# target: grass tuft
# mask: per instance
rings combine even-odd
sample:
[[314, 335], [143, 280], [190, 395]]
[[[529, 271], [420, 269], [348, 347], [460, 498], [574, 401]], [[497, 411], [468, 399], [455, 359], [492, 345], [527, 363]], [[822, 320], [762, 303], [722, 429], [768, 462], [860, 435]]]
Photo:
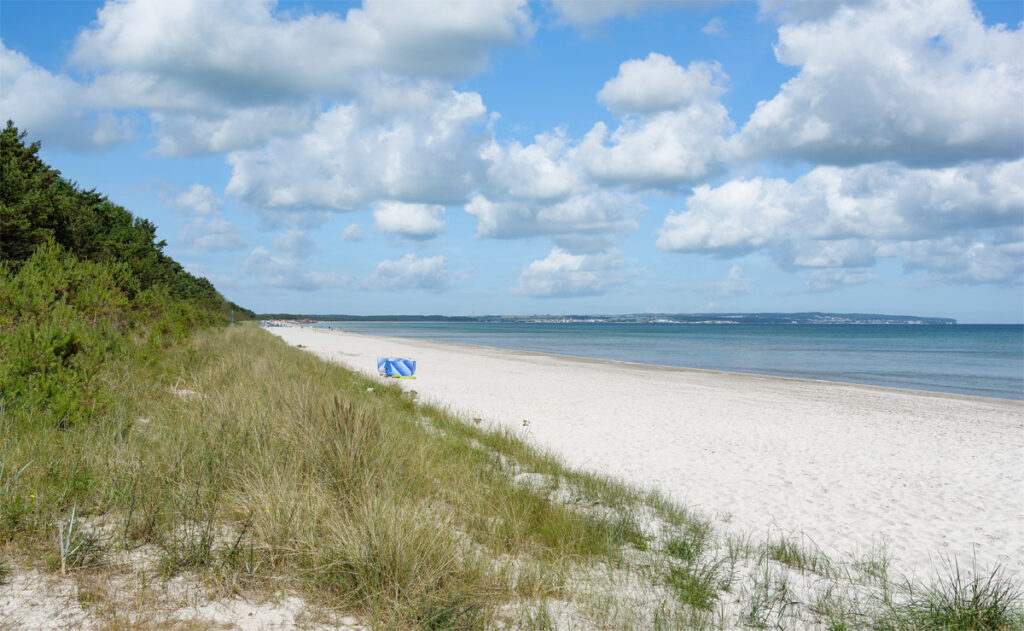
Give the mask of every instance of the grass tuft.
[[674, 591], [678, 599], [683, 603], [695, 609], [703, 611], [710, 611], [718, 600], [719, 596], [721, 576], [721, 563], [705, 562], [703, 563], [690, 563], [680, 567], [673, 568], [670, 572], [668, 578], [668, 584]]
[[955, 560], [946, 562], [946, 576], [923, 589], [918, 589], [908, 586], [909, 597], [902, 603], [893, 605], [889, 615], [877, 627], [902, 630], [921, 629], [931, 629], [957, 631], [1017, 630], [1024, 629], [1024, 604], [1021, 591], [998, 567], [986, 573], [979, 574], [976, 567], [970, 573], [962, 570]]
[[703, 557], [706, 552], [711, 531], [711, 526], [706, 522], [698, 521], [688, 523], [683, 533], [668, 540], [665, 545], [665, 550], [669, 555], [686, 563], [692, 563]]

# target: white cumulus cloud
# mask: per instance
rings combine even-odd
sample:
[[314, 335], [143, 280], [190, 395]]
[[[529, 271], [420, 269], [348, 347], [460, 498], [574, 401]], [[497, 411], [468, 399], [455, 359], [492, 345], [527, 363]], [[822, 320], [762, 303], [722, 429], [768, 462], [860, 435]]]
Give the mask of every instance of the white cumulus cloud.
[[216, 214], [220, 212], [223, 202], [209, 187], [199, 184], [193, 184], [190, 188], [173, 198], [173, 205], [187, 214], [207, 216]]
[[96, 100], [87, 87], [63, 74], [55, 74], [33, 63], [23, 54], [7, 48], [0, 41], [0, 68], [2, 75], [0, 82], [0, 110], [5, 121], [12, 120], [32, 138], [80, 149], [104, 147], [132, 140], [136, 134], [132, 117], [117, 114]]
[[370, 277], [364, 281], [362, 285], [364, 289], [376, 290], [393, 289], [422, 289], [434, 291], [440, 291], [447, 288], [449, 284], [449, 277], [444, 256], [422, 257], [410, 253], [397, 260], [385, 260], [380, 262]]
[[[792, 182], [781, 179], [757, 178], [731, 181], [718, 187], [700, 186], [687, 199], [687, 210], [669, 215], [658, 232], [657, 245], [662, 250], [699, 252], [720, 256], [733, 256], [760, 250], [772, 256], [783, 268], [870, 268], [878, 256], [900, 256], [907, 269], [931, 269], [966, 282], [999, 282], [1007, 277], [1019, 239], [1012, 236], [1024, 212], [1024, 160], [1008, 163], [977, 163], [941, 169], [914, 169], [886, 163], [847, 168], [819, 167]], [[809, 284], [816, 289], [850, 283], [850, 279], [868, 277], [822, 273], [813, 276]], [[997, 245], [988, 234], [1011, 234]]]
[[576, 251], [591, 251], [604, 248], [625, 234], [636, 230], [637, 224], [635, 217], [639, 203], [633, 196], [612, 192], [599, 191], [594, 193], [575, 195], [556, 203], [547, 203], [530, 200], [493, 201], [476, 194], [464, 208], [477, 219], [476, 237], [484, 238], [519, 238], [535, 236], [547, 236], [563, 247]]
[[112, 0], [99, 9], [95, 20], [78, 34], [68, 59], [73, 68], [83, 70], [88, 79], [81, 83], [35, 66], [18, 53], [0, 47], [4, 72], [2, 110], [37, 137], [76, 148], [109, 145], [134, 138], [135, 116], [117, 116], [116, 111], [141, 110], [154, 124], [158, 152], [173, 157], [254, 148], [273, 138], [307, 132], [325, 102], [343, 102], [357, 97], [369, 81], [463, 80], [485, 69], [495, 47], [520, 45], [531, 37], [535, 29], [526, 0], [401, 2], [367, 0], [363, 6], [340, 12], [326, 8], [280, 8], [275, 0]]
[[624, 266], [621, 252], [613, 250], [597, 254], [573, 254], [555, 246], [545, 259], [533, 261], [522, 270], [511, 292], [515, 294], [546, 298], [601, 295], [611, 288], [623, 283], [627, 280], [621, 271]]
[[337, 210], [352, 210], [379, 199], [424, 203], [462, 203], [477, 178], [479, 148], [484, 139], [473, 134], [484, 120], [485, 109], [478, 93], [459, 92], [438, 83], [410, 84], [407, 99], [336, 105], [317, 118], [309, 132], [293, 137], [272, 139], [261, 149], [234, 151], [227, 156], [233, 172], [226, 191], [260, 207], [301, 209], [307, 207]]
[[378, 231], [402, 236], [412, 239], [431, 239], [445, 230], [445, 224], [442, 218], [444, 211], [444, 207], [439, 205], [415, 204], [389, 201], [378, 203], [373, 212], [375, 227]]
[[717, 64], [693, 61], [685, 70], [668, 57], [653, 53], [643, 60], [630, 60], [622, 64], [618, 75], [604, 86], [597, 96], [613, 110], [624, 114], [621, 124], [611, 133], [604, 122], [596, 123], [574, 150], [573, 155], [580, 167], [596, 182], [605, 186], [623, 186], [634, 189], [672, 189], [706, 179], [719, 171], [728, 151], [733, 151], [726, 139], [734, 127], [726, 109], [719, 100], [728, 79]]
[[261, 96], [268, 100], [285, 95], [304, 97], [309, 94], [346, 96], [363, 73], [382, 71], [409, 75], [451, 79], [466, 77], [485, 68], [492, 46], [513, 45], [525, 41], [534, 30], [525, 0], [486, 2], [454, 0], [425, 3], [402, 3], [368, 0], [362, 8], [349, 9], [344, 16], [331, 12], [309, 12], [293, 16], [275, 10], [277, 2], [264, 0], [183, 0], [172, 2], [153, 0], [110, 1], [100, 10], [93, 26], [78, 36], [71, 57], [74, 63], [99, 71], [142, 73], [159, 83], [180, 82], [229, 102], [241, 94]]
[[803, 239], [833, 240], [853, 238], [914, 240], [937, 236], [956, 230], [997, 227], [1019, 223], [1024, 201], [1024, 160], [998, 164], [981, 163], [942, 169], [914, 169], [886, 163], [847, 168], [819, 167], [792, 182], [781, 179], [757, 178], [731, 181], [718, 187], [698, 186], [687, 200], [687, 211], [668, 215], [659, 232], [657, 244], [660, 249], [729, 254], [746, 252], [781, 242]]
[[718, 36], [725, 36], [727, 35], [724, 22], [721, 18], [716, 16], [711, 19], [701, 28], [701, 32], [707, 35]]
[[584, 176], [573, 161], [573, 153], [564, 132], [557, 131], [553, 133], [536, 135], [533, 143], [525, 146], [516, 141], [503, 145], [493, 140], [481, 150], [481, 156], [487, 165], [485, 185], [492, 195], [524, 199], [547, 200], [557, 201], [585, 187]]
[[912, 271], [922, 271], [939, 282], [954, 282], [968, 284], [980, 284], [984, 283], [1021, 285], [1024, 281], [1024, 234], [1019, 226], [1006, 231], [996, 231], [991, 235], [967, 234], [950, 236], [936, 239], [899, 243], [899, 255], [905, 267]]
[[1024, 30], [985, 25], [969, 0], [873, 0], [859, 3], [802, 3], [806, 5], [828, 5], [828, 11], [812, 16], [782, 12], [781, 18], [794, 21], [781, 24], [775, 54], [780, 63], [800, 68], [798, 75], [784, 84], [776, 96], [759, 104], [739, 136], [740, 151], [758, 158], [790, 157], [837, 164], [850, 164], [886, 160], [922, 165], [954, 164], [966, 159], [1017, 159], [1024, 149]]
[[727, 139], [734, 126], [720, 100], [727, 78], [716, 63], [694, 62], [684, 69], [668, 56], [652, 53], [647, 58], [628, 60], [622, 64], [616, 77], [606, 83], [597, 97], [620, 115], [620, 123], [612, 130], [605, 122], [598, 122], [580, 139], [574, 142], [561, 131], [537, 135], [532, 144], [490, 142], [480, 155], [487, 165], [484, 196], [491, 200], [528, 199], [557, 203], [569, 197], [605, 192], [680, 189], [720, 172], [729, 153], [734, 151]]
[[647, 113], [683, 107], [695, 101], [715, 101], [724, 91], [725, 77], [718, 63], [692, 62], [686, 69], [680, 66], [670, 57], [653, 52], [645, 59], [633, 59], [622, 63], [617, 76], [607, 82], [598, 93], [598, 100], [605, 104], [613, 111], [620, 113]]
[[150, 115], [155, 124], [158, 142], [157, 149], [163, 155], [177, 157], [211, 153], [219, 153], [258, 146], [271, 138], [292, 135], [308, 130], [314, 119], [313, 108], [307, 104], [233, 108], [201, 113], [152, 111]]
[[680, 109], [660, 112], [648, 117], [628, 119], [610, 135], [604, 122], [596, 124], [585, 136], [578, 149], [580, 162], [597, 183], [607, 186], [621, 185], [635, 190], [650, 189], [673, 189], [709, 178], [721, 169], [721, 159], [725, 146], [725, 135], [733, 127], [726, 110], [719, 102], [699, 102]]

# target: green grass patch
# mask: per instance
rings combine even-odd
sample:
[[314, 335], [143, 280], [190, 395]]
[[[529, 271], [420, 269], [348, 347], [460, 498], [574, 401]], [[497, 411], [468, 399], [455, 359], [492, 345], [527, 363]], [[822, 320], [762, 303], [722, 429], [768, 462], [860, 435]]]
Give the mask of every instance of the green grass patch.
[[1006, 577], [1000, 568], [979, 574], [976, 568], [969, 572], [962, 570], [956, 561], [947, 562], [945, 576], [925, 588], [916, 588], [912, 585], [907, 586], [908, 598], [891, 606], [890, 612], [874, 625], [880, 629], [903, 630], [929, 629], [956, 631], [1014, 631], [1024, 629], [1024, 598], [1019, 587]]

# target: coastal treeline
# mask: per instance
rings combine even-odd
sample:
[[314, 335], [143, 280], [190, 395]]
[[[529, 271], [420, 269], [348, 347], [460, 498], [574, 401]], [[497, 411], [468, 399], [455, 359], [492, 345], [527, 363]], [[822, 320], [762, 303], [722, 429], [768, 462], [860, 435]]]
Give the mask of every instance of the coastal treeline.
[[106, 365], [132, 357], [134, 361], [145, 361], [159, 349], [180, 340], [198, 328], [228, 322], [233, 308], [239, 318], [252, 313], [226, 300], [207, 279], [194, 276], [162, 251], [167, 243], [157, 240], [155, 225], [114, 203], [94, 189], [84, 190], [38, 158], [40, 143], [25, 144], [25, 135], [10, 120], [0, 135], [0, 370], [0, 407], [10, 421], [62, 427], [85, 419], [103, 410], [105, 400], [101, 376]]

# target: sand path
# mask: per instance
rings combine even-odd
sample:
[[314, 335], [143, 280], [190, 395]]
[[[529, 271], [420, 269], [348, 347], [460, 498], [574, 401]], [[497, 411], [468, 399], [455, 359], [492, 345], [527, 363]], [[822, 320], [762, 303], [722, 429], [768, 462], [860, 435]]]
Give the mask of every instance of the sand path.
[[893, 568], [910, 575], [926, 576], [949, 555], [988, 566], [998, 563], [1019, 580], [1024, 580], [1024, 402], [734, 373], [660, 367], [420, 340], [378, 337], [290, 326], [269, 330], [292, 345], [302, 344], [320, 356], [375, 376], [377, 356], [401, 356], [418, 360], [416, 381], [397, 380], [404, 387], [457, 413], [516, 429], [531, 440], [558, 453], [571, 465], [612, 475], [648, 488], [657, 488], [688, 505], [728, 521], [729, 527], [752, 534], [803, 533], [829, 552], [865, 553], [882, 540], [894, 558]]

